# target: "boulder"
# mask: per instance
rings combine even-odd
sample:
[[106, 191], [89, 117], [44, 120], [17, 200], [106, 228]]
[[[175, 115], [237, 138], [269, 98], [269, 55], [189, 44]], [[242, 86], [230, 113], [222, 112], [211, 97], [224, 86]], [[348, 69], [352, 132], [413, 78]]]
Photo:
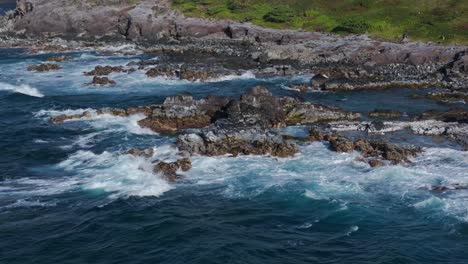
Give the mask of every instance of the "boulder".
[[123, 67], [121, 66], [96, 66], [95, 69], [89, 72], [86, 72], [85, 75], [92, 76], [103, 76], [108, 75], [112, 73], [119, 73], [123, 71]]
[[94, 115], [92, 113], [88, 111], [84, 111], [83, 113], [79, 114], [68, 115], [64, 114], [52, 117], [51, 118], [51, 122], [55, 124], [59, 124], [64, 122], [68, 120], [78, 119], [85, 118], [90, 118]]
[[115, 85], [116, 83], [115, 81], [108, 78], [109, 77], [104, 77], [94, 76], [92, 82], [92, 84], [97, 85]]
[[182, 135], [177, 138], [177, 145], [180, 150], [189, 152], [192, 156], [195, 154], [209, 156], [219, 156], [229, 154], [234, 156], [241, 155], [268, 155], [282, 157], [287, 157], [292, 156], [298, 152], [298, 148], [295, 144], [285, 140], [279, 135], [256, 128], [242, 129], [225, 129], [213, 128], [197, 133]]
[[60, 65], [52, 63], [43, 63], [45, 64], [40, 64], [28, 66], [27, 70], [29, 71], [46, 72], [48, 71], [62, 69], [62, 68]]
[[125, 153], [136, 157], [141, 157], [148, 158], [152, 157], [154, 154], [154, 149], [150, 148], [148, 149], [143, 149], [133, 148], [129, 150]]
[[156, 161], [157, 164], [155, 165], [154, 169], [154, 173], [162, 175], [164, 178], [170, 182], [175, 182], [183, 178], [182, 177], [182, 176], [176, 173], [179, 169], [185, 172], [190, 170], [192, 167], [191, 160], [188, 158], [184, 158], [178, 160], [174, 162], [170, 162]]

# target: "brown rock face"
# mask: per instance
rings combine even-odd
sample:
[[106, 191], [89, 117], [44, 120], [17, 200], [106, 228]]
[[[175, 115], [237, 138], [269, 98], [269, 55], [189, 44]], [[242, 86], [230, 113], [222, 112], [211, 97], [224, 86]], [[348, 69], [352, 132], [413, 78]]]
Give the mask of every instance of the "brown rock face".
[[247, 129], [231, 129], [227, 130], [214, 128], [214, 129], [204, 131], [200, 133], [182, 135], [177, 138], [177, 145], [181, 151], [186, 151], [191, 154], [196, 154], [210, 156], [219, 156], [229, 154], [234, 156], [241, 155], [264, 155], [268, 154], [279, 157], [287, 157], [292, 156], [299, 151], [296, 145], [285, 140], [281, 136], [253, 128]]
[[77, 119], [84, 118], [90, 118], [92, 117], [92, 113], [88, 111], [86, 111], [81, 114], [68, 115], [62, 114], [64, 115], [55, 116], [51, 118], [51, 122], [55, 124], [59, 124], [62, 123], [67, 120]]
[[204, 99], [196, 100], [189, 94], [179, 94], [179, 95], [166, 98], [165, 102], [161, 105], [154, 108], [151, 114], [145, 119], [139, 122], [140, 126], [149, 128], [156, 132], [165, 133], [170, 133], [191, 128], [202, 128], [210, 125], [217, 112], [228, 102], [227, 98], [218, 97], [214, 96], [210, 96]]
[[177, 174], [177, 172], [179, 169], [185, 172], [191, 170], [192, 166], [190, 159], [186, 158], [178, 160], [175, 162], [158, 162], [154, 168], [154, 173], [162, 175], [164, 178], [170, 182], [175, 182], [178, 180], [182, 179], [182, 176]]
[[92, 84], [97, 85], [115, 85], [116, 83], [116, 82], [106, 77], [103, 77], [95, 76], [92, 81]]
[[146, 73], [147, 76], [152, 78], [157, 77], [172, 77], [193, 82], [196, 81], [201, 81], [203, 82], [213, 78], [220, 77], [216, 74], [207, 70], [198, 69], [194, 69], [186, 67], [180, 68], [168, 65], [163, 66], [159, 66], [149, 69]]
[[27, 68], [28, 71], [47, 72], [48, 71], [61, 69], [62, 68], [60, 65], [51, 63], [46, 63], [44, 64], [32, 65]]
[[91, 76], [95, 75], [96, 76], [103, 76], [108, 75], [115, 72], [115, 73], [119, 73], [123, 71], [123, 70], [122, 66], [96, 66], [95, 69], [89, 72], [86, 72], [85, 75]]
[[[391, 162], [394, 164], [409, 163], [409, 158], [415, 156], [422, 151], [420, 148], [402, 147], [381, 141], [369, 141], [366, 139], [361, 139], [353, 141], [341, 135], [334, 133], [325, 133], [312, 128], [308, 140], [312, 141], [319, 141], [324, 140], [329, 142], [332, 150], [339, 152], [343, 152], [348, 153], [354, 151], [358, 151], [362, 153], [363, 157], [367, 158], [382, 158]], [[371, 159], [373, 164], [378, 164], [378, 162]]]
[[133, 148], [129, 150], [125, 153], [132, 155], [136, 157], [140, 157], [149, 158], [153, 156], [154, 154], [154, 150], [150, 148], [151, 149], [143, 149]]

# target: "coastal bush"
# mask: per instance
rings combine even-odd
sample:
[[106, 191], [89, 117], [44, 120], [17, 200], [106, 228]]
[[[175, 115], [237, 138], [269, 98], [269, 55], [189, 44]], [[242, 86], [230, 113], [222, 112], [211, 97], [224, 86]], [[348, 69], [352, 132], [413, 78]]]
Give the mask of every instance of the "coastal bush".
[[288, 6], [278, 6], [266, 14], [264, 15], [263, 19], [268, 22], [278, 23], [282, 23], [290, 21], [294, 16], [294, 11]]
[[366, 33], [371, 27], [369, 23], [364, 19], [361, 17], [350, 17], [345, 20], [339, 25], [333, 29], [333, 32], [338, 33], [346, 33], [359, 34]]
[[446, 43], [468, 44], [468, 0], [420, 0], [414, 1], [392, 0], [172, 0], [173, 6], [189, 16], [223, 19], [231, 19], [244, 22], [248, 21], [261, 26], [279, 28], [301, 29], [314, 31], [333, 32], [344, 34], [356, 34], [366, 33], [372, 36], [388, 40], [399, 40], [404, 33], [408, 34], [409, 38], [413, 40], [432, 41]]

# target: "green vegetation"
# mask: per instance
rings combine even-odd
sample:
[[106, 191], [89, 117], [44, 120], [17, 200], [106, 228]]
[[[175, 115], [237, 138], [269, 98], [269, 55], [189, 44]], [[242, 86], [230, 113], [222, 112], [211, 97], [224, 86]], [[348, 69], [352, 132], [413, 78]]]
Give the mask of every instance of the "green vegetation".
[[332, 32], [340, 34], [356, 34], [367, 33], [376, 38], [394, 41], [398, 41], [406, 33], [412, 40], [430, 41], [448, 43], [468, 44], [468, 0], [316, 0], [172, 0], [175, 8], [179, 9], [189, 16], [221, 19], [226, 18], [244, 22], [248, 21], [261, 26], [276, 28], [282, 28], [299, 29], [311, 31]]

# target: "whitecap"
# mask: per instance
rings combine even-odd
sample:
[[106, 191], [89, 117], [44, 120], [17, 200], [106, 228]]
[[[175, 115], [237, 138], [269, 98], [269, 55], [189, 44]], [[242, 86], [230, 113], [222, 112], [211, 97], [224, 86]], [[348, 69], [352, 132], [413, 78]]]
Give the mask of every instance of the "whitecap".
[[56, 203], [54, 202], [49, 203], [47, 202], [42, 202], [38, 200], [18, 199], [20, 200], [18, 200], [11, 204], [4, 206], [5, 209], [22, 208], [42, 207], [51, 207], [56, 206]]
[[15, 93], [19, 93], [27, 95], [34, 97], [44, 97], [44, 95], [37, 89], [26, 84], [14, 85], [0, 82], [0, 91], [11, 91]]
[[355, 232], [356, 232], [360, 229], [359, 228], [358, 226], [351, 226], [348, 231], [347, 231], [345, 235], [348, 236]]
[[75, 173], [76, 177], [80, 177], [82, 188], [86, 190], [101, 190], [110, 193], [110, 198], [126, 197], [133, 196], [159, 196], [173, 188], [168, 182], [153, 174], [152, 169], [152, 164], [147, 160], [129, 155], [120, 155], [116, 153], [104, 152], [101, 154], [96, 154], [90, 151], [78, 151], [66, 160], [57, 165], [58, 167], [67, 171]]
[[208, 79], [206, 82], [220, 82], [236, 80], [243, 80], [254, 79], [256, 78], [255, 74], [251, 71], [247, 71], [239, 75], [234, 74], [222, 76], [220, 77]]

